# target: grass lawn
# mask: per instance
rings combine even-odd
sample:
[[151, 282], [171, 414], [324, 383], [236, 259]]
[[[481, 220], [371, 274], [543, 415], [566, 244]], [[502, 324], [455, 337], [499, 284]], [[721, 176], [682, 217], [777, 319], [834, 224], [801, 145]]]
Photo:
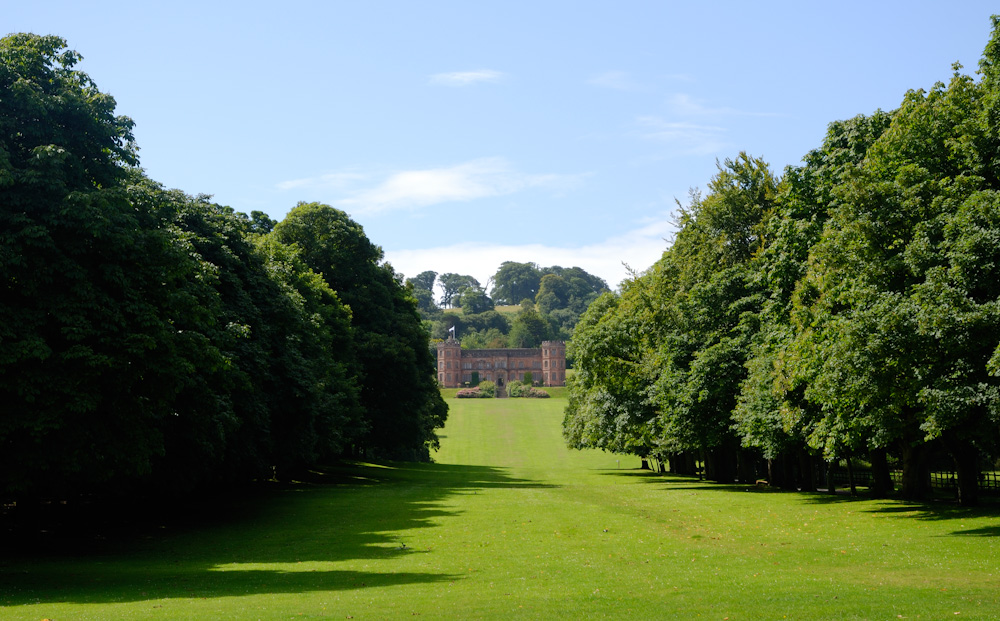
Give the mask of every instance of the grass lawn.
[[79, 554], [66, 552], [33, 558], [0, 556], [0, 619], [272, 619], [523, 618], [890, 619], [997, 618], [1000, 614], [1000, 517], [995, 510], [864, 500], [713, 485], [639, 471], [637, 458], [565, 450], [559, 433], [564, 399], [554, 399], [450, 400], [451, 414], [435, 464], [349, 464], [331, 470], [313, 482], [278, 487], [239, 502], [213, 501], [189, 507], [189, 519], [148, 526]]

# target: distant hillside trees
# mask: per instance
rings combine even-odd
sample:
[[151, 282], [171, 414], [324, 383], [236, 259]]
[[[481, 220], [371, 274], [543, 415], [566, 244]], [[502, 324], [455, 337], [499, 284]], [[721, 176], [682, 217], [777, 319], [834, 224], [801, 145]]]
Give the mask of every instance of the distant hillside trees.
[[[464, 347], [474, 348], [491, 347], [534, 347], [544, 339], [566, 340], [570, 337], [581, 313], [601, 294], [609, 290], [606, 282], [578, 267], [565, 268], [558, 266], [540, 268], [534, 263], [508, 262], [503, 263], [492, 279], [493, 286], [489, 293], [471, 276], [447, 273], [439, 278], [444, 294], [441, 301], [443, 306], [460, 307], [463, 314], [442, 313], [437, 307], [421, 304], [421, 315], [436, 339], [444, 339], [454, 332], [462, 341]], [[425, 299], [431, 296], [434, 279], [428, 277], [435, 272], [425, 272], [407, 281], [418, 299]], [[515, 313], [493, 313], [496, 305], [523, 307]]]
[[885, 495], [895, 484], [888, 474], [891, 463], [902, 470], [901, 494], [911, 499], [928, 496], [931, 464], [944, 458], [957, 474], [960, 502], [975, 503], [980, 469], [1000, 456], [1000, 147], [996, 120], [1000, 103], [1000, 18], [993, 18], [993, 34], [981, 61], [979, 82], [957, 70], [949, 83], [907, 93], [899, 109], [832, 123], [823, 144], [777, 180], [763, 161], [743, 154], [722, 163], [705, 196], [695, 195], [681, 214], [681, 226], [672, 245], [651, 269], [591, 305], [577, 327], [568, 351], [577, 361], [563, 430], [569, 445], [629, 452], [667, 462], [677, 472], [693, 472], [695, 460], [704, 462], [706, 477], [719, 481], [744, 480], [763, 474], [774, 484], [811, 489], [828, 464], [854, 459], [871, 464], [873, 492]]
[[536, 263], [521, 263], [506, 261], [501, 264], [493, 278], [493, 283], [491, 294], [496, 304], [507, 305], [519, 305], [523, 299], [533, 300], [537, 294], [542, 276], [542, 272]]
[[357, 224], [329, 206], [299, 206], [281, 224], [256, 211], [250, 217], [206, 199], [168, 190], [141, 175], [129, 118], [115, 115], [115, 102], [74, 66], [80, 58], [60, 38], [21, 34], [0, 39], [0, 225], [0, 496], [12, 497], [125, 492], [143, 486], [174, 493], [256, 478], [285, 477], [342, 454], [425, 459], [447, 414], [434, 383], [434, 365], [413, 299]]

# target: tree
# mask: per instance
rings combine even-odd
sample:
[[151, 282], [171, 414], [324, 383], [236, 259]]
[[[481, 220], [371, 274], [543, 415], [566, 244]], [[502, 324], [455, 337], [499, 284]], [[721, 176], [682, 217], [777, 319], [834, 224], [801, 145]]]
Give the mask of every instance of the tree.
[[[144, 384], [144, 371], [157, 371], [152, 348], [169, 328], [167, 319], [155, 304], [193, 265], [172, 265], [177, 256], [168, 234], [148, 230], [154, 219], [130, 207], [125, 185], [137, 166], [131, 119], [115, 115], [115, 99], [101, 92], [86, 74], [73, 68], [80, 59], [59, 37], [18, 34], [0, 39], [0, 222], [0, 343], [0, 446], [0, 490], [42, 493], [119, 484], [146, 474], [163, 447], [158, 422], [168, 412], [156, 386]], [[151, 407], [140, 407], [148, 398]]]
[[416, 301], [409, 295], [391, 266], [382, 263], [382, 250], [367, 239], [362, 227], [341, 211], [319, 203], [299, 203], [271, 233], [281, 243], [297, 245], [305, 262], [315, 271], [322, 274], [327, 283], [351, 309], [354, 346], [361, 369], [361, 401], [366, 415], [367, 431], [357, 448], [366, 454], [409, 459], [429, 459], [428, 449], [437, 445], [436, 429], [443, 425], [448, 410], [436, 386], [436, 363], [428, 345], [428, 338], [416, 310]]
[[476, 287], [465, 288], [459, 297], [459, 305], [463, 310], [463, 314], [477, 314], [486, 312], [494, 309], [493, 301], [488, 297], [483, 289]]
[[250, 230], [252, 233], [264, 235], [270, 232], [278, 222], [271, 218], [267, 214], [261, 211], [253, 210], [250, 214]]
[[[865, 158], [837, 189], [843, 201], [832, 211], [798, 294], [799, 351], [810, 382], [805, 396], [825, 407], [818, 431], [828, 443], [853, 447], [866, 440], [878, 446], [896, 446], [903, 463], [902, 494], [919, 499], [928, 493], [928, 458], [936, 445], [951, 454], [958, 472], [961, 502], [974, 503], [979, 455], [997, 450], [996, 381], [989, 373], [988, 360], [999, 342], [996, 326], [979, 274], [992, 272], [992, 252], [974, 242], [993, 227], [998, 182], [985, 165], [994, 158], [995, 144], [989, 136], [987, 102], [997, 99], [997, 82], [989, 73], [995, 59], [984, 57], [985, 78], [978, 84], [957, 71], [948, 85], [939, 84], [929, 91], [909, 91], [887, 130], [869, 148]], [[974, 274], [965, 271], [973, 255], [980, 263]], [[993, 40], [1000, 38], [1000, 27], [995, 19]]]
[[[891, 115], [878, 110], [871, 115], [830, 123], [823, 145], [804, 156], [805, 166], [787, 168], [777, 198], [777, 206], [767, 225], [768, 245], [754, 257], [751, 276], [764, 295], [760, 318], [760, 328], [753, 341], [747, 372], [733, 416], [734, 426], [744, 447], [759, 450], [770, 466], [768, 477], [772, 484], [794, 486], [789, 466], [807, 455], [818, 454], [830, 463], [844, 458], [847, 447], [843, 442], [829, 443], [814, 432], [818, 429], [816, 421], [823, 417], [823, 405], [805, 398], [804, 392], [810, 381], [808, 373], [802, 373], [793, 345], [797, 332], [792, 320], [794, 290], [807, 272], [810, 252], [819, 240], [830, 209], [840, 201], [834, 189], [851, 176], [852, 170], [861, 163], [871, 145], [889, 126]], [[869, 442], [867, 447], [855, 446], [850, 450], [867, 451], [876, 473], [876, 488], [881, 496], [891, 489], [892, 484], [885, 461], [885, 447]]]
[[542, 275], [541, 271], [535, 263], [519, 263], [505, 260], [493, 277], [493, 286], [491, 292], [491, 296], [496, 304], [505, 305], [515, 305], [525, 298], [533, 300], [537, 294]]
[[[558, 265], [541, 269], [543, 273], [556, 275], [563, 279], [567, 286], [566, 297], [563, 308], [571, 310], [578, 315], [583, 313], [590, 304], [600, 295], [610, 290], [606, 282], [601, 278], [591, 274], [579, 267], [563, 268]], [[539, 294], [542, 294], [540, 285]]]
[[432, 292], [438, 275], [435, 271], [425, 271], [406, 281], [416, 289], [421, 289]]
[[469, 288], [480, 288], [479, 282], [471, 276], [452, 273], [441, 274], [439, 281], [443, 290], [442, 305], [448, 307], [455, 307], [463, 291]]
[[539, 289], [534, 301], [536, 306], [541, 313], [547, 314], [554, 310], [559, 309], [566, 308], [569, 302], [570, 294], [570, 286], [564, 278], [555, 274], [545, 274], [541, 279]]
[[512, 325], [508, 339], [510, 347], [519, 348], [536, 348], [540, 346], [541, 342], [548, 339], [548, 327], [543, 319], [533, 307], [524, 307], [517, 315]]

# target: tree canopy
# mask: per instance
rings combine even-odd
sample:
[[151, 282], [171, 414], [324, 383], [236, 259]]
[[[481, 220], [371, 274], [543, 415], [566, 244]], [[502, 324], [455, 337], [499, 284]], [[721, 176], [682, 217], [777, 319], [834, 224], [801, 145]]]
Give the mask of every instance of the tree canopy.
[[0, 495], [7, 497], [64, 494], [124, 493], [143, 485], [174, 494], [231, 482], [291, 475], [317, 463], [349, 454], [426, 459], [447, 412], [434, 383], [434, 365], [413, 298], [358, 225], [341, 213], [322, 206], [299, 206], [280, 224], [258, 211], [248, 216], [204, 198], [164, 189], [140, 171], [129, 118], [115, 115], [115, 101], [75, 67], [80, 58], [61, 38], [19, 34], [0, 39], [0, 214], [0, 403]]
[[[981, 81], [964, 74], [957, 65], [951, 81], [907, 93], [898, 109], [831, 123], [824, 143], [777, 179], [762, 160], [742, 154], [721, 164], [704, 197], [696, 193], [681, 212], [679, 231], [670, 247], [650, 270], [593, 304], [581, 319], [568, 349], [578, 364], [563, 429], [570, 446], [626, 450], [668, 462], [678, 471], [690, 471], [695, 460], [704, 461], [708, 478], [750, 480], [762, 471], [772, 482], [809, 488], [818, 480], [813, 468], [855, 458], [870, 462], [876, 494], [890, 490], [889, 462], [902, 469], [901, 493], [916, 499], [927, 495], [931, 462], [945, 458], [958, 473], [961, 502], [974, 503], [980, 465], [1000, 455], [1000, 316], [996, 315], [1000, 210], [997, 126], [1000, 19], [993, 18], [994, 31], [980, 66]], [[544, 300], [561, 298], [561, 283], [543, 280]]]

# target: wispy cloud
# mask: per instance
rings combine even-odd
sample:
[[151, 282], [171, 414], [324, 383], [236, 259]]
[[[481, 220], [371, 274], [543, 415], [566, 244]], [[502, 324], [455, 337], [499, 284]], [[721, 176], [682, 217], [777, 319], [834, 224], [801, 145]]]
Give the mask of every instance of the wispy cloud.
[[746, 116], [769, 117], [780, 116], [773, 113], [751, 112], [729, 107], [713, 107], [708, 105], [702, 100], [696, 99], [687, 94], [674, 94], [668, 98], [667, 103], [675, 114], [686, 116], [714, 117], [729, 116]]
[[[504, 158], [495, 157], [479, 159], [449, 167], [407, 170], [381, 175], [364, 174], [357, 172], [333, 173], [317, 177], [283, 182], [277, 185], [281, 189], [337, 190], [343, 197], [331, 200], [335, 205], [355, 214], [375, 214], [397, 210], [411, 210], [442, 203], [459, 202], [506, 195], [534, 188], [545, 188], [557, 191], [564, 191], [579, 184], [585, 175], [545, 174], [532, 174], [514, 170]], [[370, 187], [358, 187], [365, 181], [375, 181]]]
[[480, 69], [478, 70], [455, 72], [432, 74], [429, 78], [430, 83], [435, 84], [449, 86], [467, 86], [478, 83], [485, 82], [497, 82], [504, 78], [505, 74], [498, 71], [486, 69]]
[[674, 154], [703, 156], [715, 154], [732, 147], [731, 143], [724, 137], [728, 134], [727, 119], [734, 116], [753, 117], [777, 117], [782, 115], [772, 113], [747, 111], [725, 106], [713, 106], [688, 94], [678, 93], [666, 98], [667, 109], [665, 115], [646, 115], [637, 117], [635, 121], [639, 128], [637, 134], [643, 138], [667, 144]]
[[726, 131], [725, 127], [681, 121], [668, 121], [656, 116], [644, 116], [637, 119], [641, 135], [645, 138], [666, 143], [681, 153], [697, 155], [708, 155], [722, 150], [728, 146], [723, 137]]
[[353, 184], [366, 179], [368, 175], [358, 172], [346, 171], [326, 174], [316, 177], [291, 180], [278, 183], [277, 188], [282, 190], [286, 190], [302, 188], [315, 188], [342, 189], [348, 187]]
[[612, 237], [600, 242], [576, 247], [563, 247], [534, 244], [523, 245], [480, 243], [463, 243], [427, 249], [386, 251], [386, 257], [396, 270], [408, 276], [427, 270], [442, 271], [449, 265], [461, 265], [461, 272], [473, 276], [485, 284], [504, 261], [535, 262], [543, 266], [561, 265], [565, 267], [578, 266], [605, 279], [613, 289], [630, 275], [629, 269], [644, 271], [660, 258], [675, 230], [668, 215], [664, 215], [624, 234]]
[[626, 72], [620, 71], [608, 71], [591, 77], [586, 82], [591, 85], [615, 90], [632, 91], [640, 90], [640, 85], [635, 82]]

